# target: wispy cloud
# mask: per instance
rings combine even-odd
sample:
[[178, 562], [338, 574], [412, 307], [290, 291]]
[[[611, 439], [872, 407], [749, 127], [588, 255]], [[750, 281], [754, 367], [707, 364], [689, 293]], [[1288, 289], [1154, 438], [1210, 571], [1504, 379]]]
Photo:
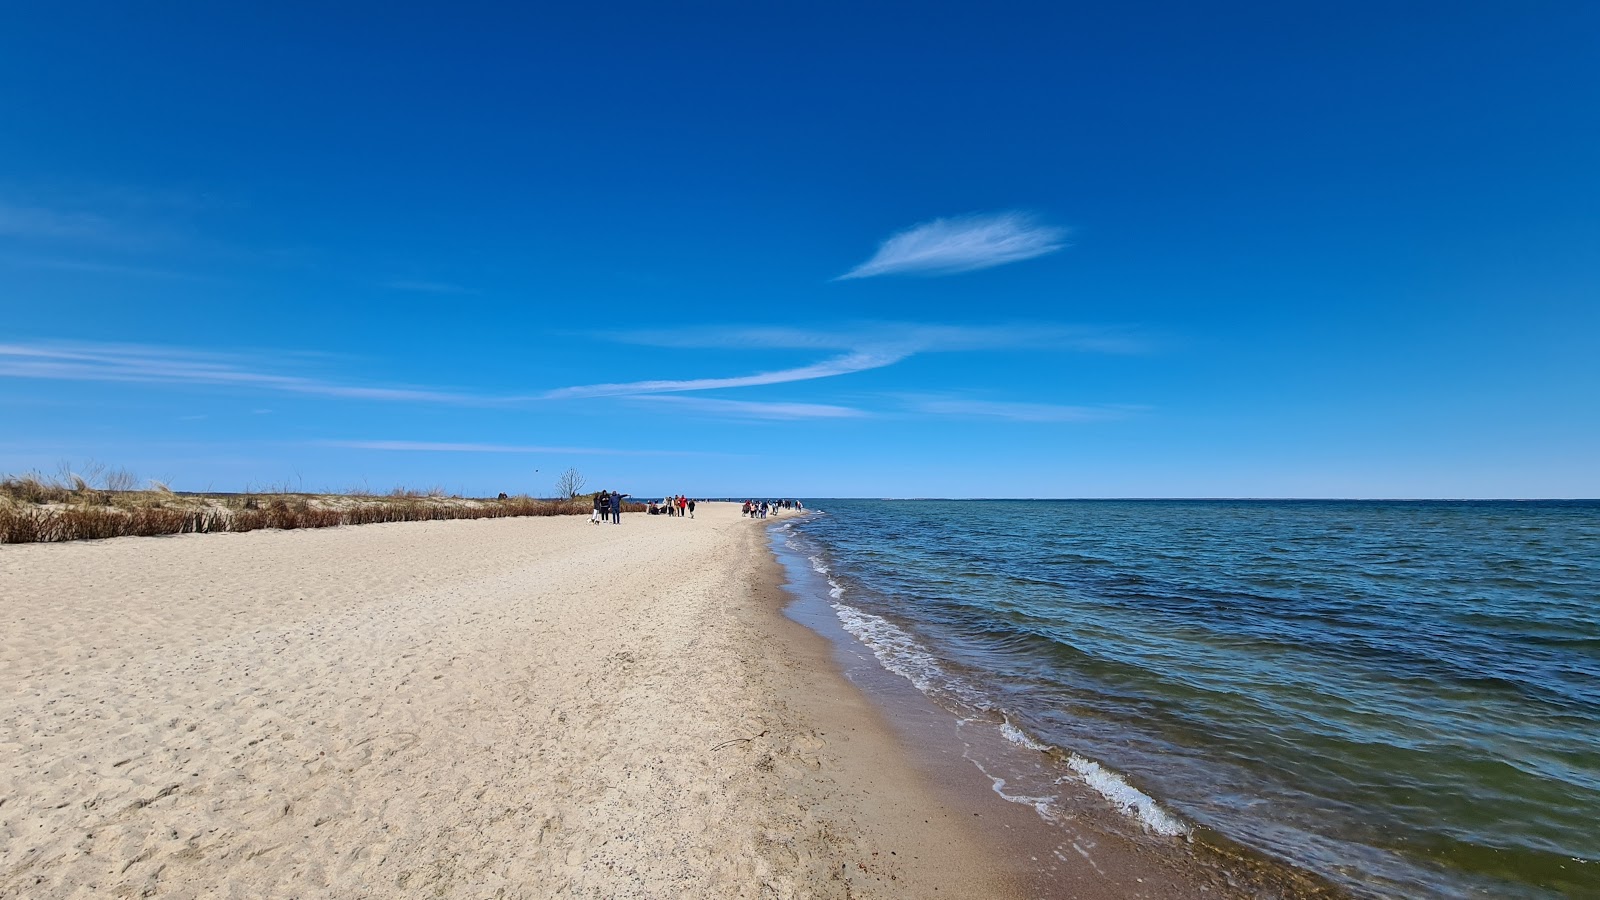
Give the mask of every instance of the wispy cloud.
[[166, 264], [181, 258], [186, 268], [200, 257], [216, 256], [222, 246], [187, 222], [188, 215], [200, 207], [177, 205], [177, 200], [149, 192], [125, 189], [107, 190], [47, 190], [43, 193], [0, 186], [0, 243], [9, 248], [3, 264], [40, 269], [114, 276], [190, 280], [210, 280]]
[[421, 387], [358, 385], [259, 370], [234, 357], [152, 345], [45, 342], [41, 343], [0, 343], [0, 377], [127, 383], [160, 383], [234, 386], [298, 394], [370, 400], [426, 402], [464, 406], [509, 406], [538, 401], [645, 395], [767, 385], [818, 379], [891, 365], [908, 355], [904, 350], [866, 350], [799, 367], [740, 376], [675, 380], [658, 380], [576, 386], [527, 395], [481, 395]]
[[477, 293], [473, 289], [452, 283], [431, 281], [407, 280], [395, 280], [384, 283], [384, 287], [392, 290], [409, 292], [454, 295]]
[[393, 452], [478, 453], [507, 454], [561, 454], [584, 455], [659, 456], [724, 456], [729, 454], [705, 453], [689, 451], [655, 450], [631, 450], [627, 449], [468, 443], [434, 442], [395, 440], [329, 440], [310, 442], [314, 446]]
[[984, 269], [1053, 253], [1065, 246], [1066, 230], [1040, 224], [1027, 214], [1016, 212], [999, 213], [935, 219], [893, 235], [882, 243], [873, 257], [835, 280], [846, 280], [893, 274], [942, 275]]
[[1145, 342], [1120, 330], [1042, 323], [1021, 323], [990, 325], [951, 325], [885, 322], [867, 322], [826, 329], [756, 326], [605, 332], [594, 336], [625, 343], [681, 349], [776, 350], [848, 351], [812, 365], [731, 377], [643, 381], [582, 385], [556, 389], [539, 396], [544, 399], [560, 399], [676, 393], [770, 385], [835, 377], [891, 366], [919, 353], [1020, 349], [1116, 353], [1138, 353], [1147, 349]]
[[8, 255], [0, 259], [6, 265], [62, 271], [190, 281], [211, 281], [209, 277], [168, 269], [120, 264], [92, 260], [42, 256], [26, 256]]
[[1000, 419], [1025, 422], [1053, 423], [1105, 421], [1126, 418], [1136, 410], [1132, 407], [1118, 406], [1063, 405], [1042, 403], [998, 401], [953, 397], [912, 396], [904, 399], [908, 409], [922, 414], [946, 417]]
[[[486, 408], [523, 408], [543, 402], [614, 398], [654, 399], [703, 414], [751, 419], [846, 419], [875, 415], [864, 409], [838, 404], [675, 397], [687, 393], [767, 386], [826, 379], [886, 368], [919, 354], [1002, 350], [1009, 351], [1135, 353], [1147, 349], [1143, 341], [1120, 331], [1039, 323], [970, 326], [879, 322], [824, 329], [764, 328], [710, 328], [590, 335], [618, 341], [664, 347], [762, 351], [797, 350], [829, 354], [819, 362], [740, 375], [584, 384], [545, 390], [533, 388], [514, 393], [479, 393], [426, 386], [360, 384], [282, 369], [295, 354], [250, 357], [153, 345], [51, 341], [0, 343], [0, 377], [98, 382], [220, 386], [297, 395]], [[1126, 415], [1126, 409], [998, 402], [943, 395], [921, 395], [901, 402], [897, 411], [934, 415], [1001, 418], [1023, 421], [1085, 421]]]
[[1074, 325], [1046, 322], [1019, 322], [973, 325], [959, 325], [881, 321], [843, 323], [833, 328], [802, 328], [767, 326], [700, 327], [691, 329], [641, 330], [599, 333], [595, 336], [624, 343], [674, 348], [838, 350], [868, 347], [893, 347], [907, 353], [976, 351], [1000, 349], [1056, 350], [1119, 354], [1148, 352], [1150, 341], [1124, 328]]
[[0, 202], [0, 236], [15, 238], [56, 240], [67, 239], [103, 240], [121, 238], [123, 230], [105, 217], [96, 214], [16, 205]]
[[573, 386], [549, 391], [541, 396], [545, 399], [563, 399], [687, 392], [778, 384], [826, 378], [889, 366], [910, 356], [910, 350], [888, 348], [857, 351], [807, 366], [731, 377], [671, 380], [657, 380]]
[[493, 398], [419, 388], [343, 384], [304, 377], [253, 370], [228, 357], [166, 347], [132, 344], [46, 343], [34, 344], [0, 343], [0, 377], [132, 383], [170, 383], [239, 386], [301, 394], [359, 399], [432, 402], [465, 405], [491, 405], [504, 401]]
[[165, 223], [137, 216], [131, 218], [114, 210], [110, 212], [73, 205], [27, 205], [0, 200], [0, 237], [17, 243], [40, 247], [93, 249], [99, 251], [139, 252], [185, 245], [187, 241]]
[[744, 401], [714, 398], [685, 397], [673, 395], [648, 395], [632, 398], [637, 401], [668, 405], [673, 408], [727, 418], [781, 420], [801, 420], [863, 418], [869, 415], [866, 411], [851, 407], [828, 404], [789, 402]]

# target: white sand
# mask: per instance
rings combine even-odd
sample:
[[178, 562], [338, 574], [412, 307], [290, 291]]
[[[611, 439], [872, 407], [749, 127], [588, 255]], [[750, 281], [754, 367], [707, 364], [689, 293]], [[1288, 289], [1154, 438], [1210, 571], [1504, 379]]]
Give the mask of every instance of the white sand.
[[[621, 526], [592, 526], [579, 517], [422, 523], [0, 547], [0, 897], [263, 896], [621, 897], [996, 896], [981, 846], [892, 757], [893, 749], [839, 678], [808, 671], [818, 656], [781, 645], [771, 609], [772, 571], [760, 525], [740, 518], [734, 505], [702, 504], [696, 520], [628, 515]], [[826, 723], [796, 697], [795, 691], [821, 692], [835, 709]]]

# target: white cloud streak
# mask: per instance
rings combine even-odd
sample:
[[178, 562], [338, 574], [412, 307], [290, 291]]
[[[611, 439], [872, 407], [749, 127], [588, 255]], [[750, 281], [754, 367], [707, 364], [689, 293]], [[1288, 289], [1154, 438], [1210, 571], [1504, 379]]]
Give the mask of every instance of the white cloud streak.
[[476, 291], [460, 285], [444, 282], [408, 280], [395, 280], [383, 284], [387, 289], [407, 292], [452, 295], [461, 295], [477, 293]]
[[[0, 377], [131, 383], [222, 386], [347, 399], [440, 404], [466, 407], [511, 408], [542, 402], [624, 397], [679, 403], [679, 408], [721, 417], [778, 420], [863, 418], [871, 412], [837, 404], [676, 398], [661, 396], [827, 379], [891, 366], [919, 353], [1000, 350], [1022, 350], [1136, 353], [1146, 349], [1141, 342], [1114, 331], [1038, 323], [979, 326], [955, 326], [900, 323], [864, 323], [833, 330], [777, 328], [719, 328], [596, 335], [616, 341], [674, 348], [846, 351], [807, 365], [734, 376], [586, 384], [516, 395], [487, 395], [412, 386], [360, 385], [265, 371], [235, 357], [152, 345], [69, 342], [0, 343]], [[1126, 413], [1113, 408], [980, 401], [960, 397], [920, 395], [902, 399], [902, 411], [941, 416], [1000, 418], [1022, 421], [1084, 421], [1117, 417]]]
[[677, 330], [647, 330], [601, 333], [594, 336], [623, 343], [673, 348], [841, 350], [869, 347], [894, 347], [908, 353], [977, 351], [1001, 349], [1062, 350], [1117, 354], [1148, 353], [1149, 342], [1123, 329], [1038, 322], [1022, 322], [988, 325], [948, 325], [899, 322], [857, 322], [830, 330], [759, 326], [714, 327]]
[[90, 260], [53, 257], [28, 257], [12, 255], [0, 259], [5, 265], [61, 271], [191, 281], [209, 281], [214, 280], [203, 276], [167, 269], [127, 265]]
[[1133, 411], [1127, 407], [1084, 406], [1021, 402], [995, 401], [946, 397], [918, 397], [906, 399], [907, 408], [915, 412], [941, 417], [1001, 419], [1013, 421], [1043, 423], [1094, 422], [1126, 418]]
[[68, 212], [36, 207], [27, 207], [0, 203], [0, 236], [27, 239], [62, 240], [108, 240], [122, 237], [122, 230], [105, 217], [90, 213]]
[[835, 280], [847, 280], [894, 274], [943, 275], [984, 269], [1050, 254], [1064, 248], [1067, 232], [1063, 229], [1039, 224], [1032, 217], [1020, 212], [999, 213], [935, 219], [896, 234], [883, 242], [871, 258]]
[[727, 456], [731, 454], [662, 450], [638, 450], [578, 447], [412, 441], [400, 440], [329, 440], [312, 442], [312, 446], [391, 452], [483, 453], [500, 454], [550, 454], [644, 456]]
[[791, 402], [741, 401], [716, 398], [685, 397], [672, 395], [648, 395], [631, 398], [637, 401], [669, 405], [673, 408], [725, 418], [780, 420], [802, 420], [864, 418], [870, 414], [862, 410], [838, 405]]
[[670, 380], [658, 380], [576, 386], [557, 389], [541, 395], [543, 399], [566, 399], [687, 392], [778, 384], [832, 377], [880, 368], [899, 362], [911, 354], [910, 349], [880, 348], [860, 350], [807, 366], [734, 377]]
[[574, 386], [526, 396], [489, 396], [412, 387], [354, 385], [253, 370], [225, 357], [164, 347], [132, 344], [45, 343], [37, 344], [0, 343], [0, 377], [87, 381], [115, 383], [163, 383], [246, 387], [288, 393], [369, 400], [426, 402], [464, 406], [505, 406], [540, 401], [647, 395], [767, 385], [819, 379], [892, 365], [909, 355], [909, 350], [885, 348], [856, 351], [806, 366], [739, 376], [697, 379], [645, 381]]
[[89, 249], [98, 251], [139, 252], [192, 246], [192, 241], [161, 222], [126, 210], [110, 215], [84, 209], [15, 204], [0, 199], [0, 237], [17, 243], [38, 247]]
[[416, 388], [367, 386], [332, 383], [304, 377], [253, 371], [220, 356], [146, 345], [66, 343], [52, 344], [12, 344], [0, 344], [0, 377], [32, 378], [122, 383], [165, 383], [239, 386], [301, 394], [371, 400], [416, 401], [465, 405], [493, 405], [502, 401], [486, 397]]

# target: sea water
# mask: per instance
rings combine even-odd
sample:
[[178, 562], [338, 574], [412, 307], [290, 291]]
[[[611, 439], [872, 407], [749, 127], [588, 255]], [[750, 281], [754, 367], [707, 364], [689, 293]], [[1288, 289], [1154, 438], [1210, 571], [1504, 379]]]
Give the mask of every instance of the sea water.
[[[1312, 871], [1358, 895], [1436, 897], [1600, 897], [1600, 502], [1136, 501], [813, 501], [818, 514], [786, 524], [779, 538], [824, 575], [840, 623], [887, 667], [960, 716], [998, 728], [1016, 743], [1049, 751], [1064, 778], [1086, 782], [1146, 831], [1178, 841], [1198, 830]], [[1034, 788], [1026, 799], [1048, 816], [1050, 800]]]

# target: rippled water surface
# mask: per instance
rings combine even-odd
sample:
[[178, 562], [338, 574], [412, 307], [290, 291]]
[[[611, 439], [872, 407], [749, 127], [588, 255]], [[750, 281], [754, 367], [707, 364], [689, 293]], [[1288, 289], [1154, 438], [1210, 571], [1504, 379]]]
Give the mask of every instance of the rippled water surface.
[[1119, 773], [1181, 819], [1309, 868], [1364, 894], [1441, 897], [1600, 897], [1600, 502], [1038, 501], [818, 501], [807, 503], [823, 511], [792, 529], [835, 581], [841, 615], [881, 620], [894, 635], [855, 630], [945, 703], [998, 710], [1030, 738]]

